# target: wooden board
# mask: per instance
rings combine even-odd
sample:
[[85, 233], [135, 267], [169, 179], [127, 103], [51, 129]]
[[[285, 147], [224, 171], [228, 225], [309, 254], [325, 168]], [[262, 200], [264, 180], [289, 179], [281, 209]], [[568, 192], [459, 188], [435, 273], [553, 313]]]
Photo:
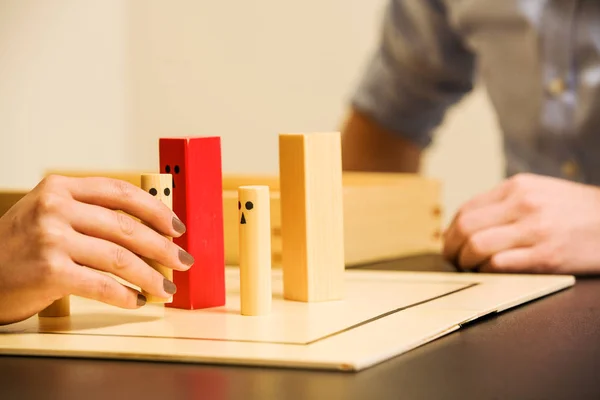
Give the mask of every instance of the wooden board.
[[218, 308], [190, 311], [166, 308], [155, 304], [133, 311], [120, 309], [80, 298], [72, 298], [71, 317], [55, 318], [33, 317], [21, 323], [0, 327], [0, 354], [162, 361], [359, 371], [418, 347], [457, 330], [464, 324], [491, 313], [500, 312], [571, 286], [576, 280], [571, 276], [513, 275], [346, 270], [346, 296], [345, 300], [319, 303], [304, 303], [283, 300], [281, 270], [273, 270], [273, 301], [271, 314], [264, 316], [240, 316], [239, 277], [238, 268], [227, 268], [227, 305]]

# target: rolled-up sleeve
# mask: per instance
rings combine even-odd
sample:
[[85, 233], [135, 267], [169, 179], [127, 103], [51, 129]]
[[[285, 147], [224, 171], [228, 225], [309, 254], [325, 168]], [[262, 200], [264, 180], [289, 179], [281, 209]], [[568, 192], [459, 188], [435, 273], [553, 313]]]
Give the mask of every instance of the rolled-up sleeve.
[[442, 0], [391, 0], [387, 5], [383, 17], [381, 39], [351, 99], [352, 106], [375, 119], [379, 124], [424, 148], [430, 144], [434, 130], [442, 121], [448, 108], [456, 103], [466, 94], [472, 90], [473, 82], [474, 56], [462, 42], [460, 36], [452, 27]]

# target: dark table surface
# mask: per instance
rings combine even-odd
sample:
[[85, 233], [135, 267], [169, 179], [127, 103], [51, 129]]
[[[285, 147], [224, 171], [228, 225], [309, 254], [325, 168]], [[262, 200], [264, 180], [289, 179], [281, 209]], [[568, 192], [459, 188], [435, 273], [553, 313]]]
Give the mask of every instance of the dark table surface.
[[[219, 400], [226, 399], [514, 399], [600, 399], [600, 279], [579, 279], [574, 287], [507, 312], [475, 323], [420, 348], [358, 373], [175, 364], [146, 362], [14, 357], [0, 356], [0, 400], [37, 398], [50, 399], [173, 399], [186, 398]], [[370, 269], [447, 270], [452, 268], [435, 256], [424, 256], [365, 267]]]

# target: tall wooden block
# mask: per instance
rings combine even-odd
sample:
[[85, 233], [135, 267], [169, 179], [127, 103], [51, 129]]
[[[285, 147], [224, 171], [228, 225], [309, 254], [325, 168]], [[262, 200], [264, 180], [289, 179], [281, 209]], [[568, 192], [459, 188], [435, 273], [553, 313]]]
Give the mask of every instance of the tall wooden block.
[[280, 134], [279, 142], [282, 262], [284, 282], [284, 295], [286, 299], [307, 302], [329, 301], [342, 299], [344, 294], [343, 275], [345, 269], [344, 254], [342, 173], [341, 148], [341, 137], [339, 133], [311, 133], [307, 134]]
[[[141, 174], [140, 182], [141, 184], [141, 188], [157, 198], [171, 209], [173, 208], [172, 199], [172, 174]], [[167, 279], [173, 282], [173, 270], [158, 263], [154, 260], [144, 258], [145, 261]], [[141, 292], [146, 298], [148, 303], [168, 303], [172, 302], [172, 297], [168, 298], [163, 298], [149, 294], [145, 291]]]
[[266, 315], [270, 313], [272, 301], [271, 270], [271, 235], [269, 186], [240, 186], [238, 190], [239, 252], [240, 284], [241, 314], [251, 316]]
[[219, 137], [179, 137], [159, 139], [160, 169], [161, 173], [169, 173], [173, 175], [173, 211], [187, 227], [186, 233], [173, 241], [195, 258], [195, 264], [187, 271], [173, 271], [174, 282], [177, 287], [177, 292], [167, 307], [186, 309], [198, 309], [216, 307], [225, 305], [225, 276], [223, 217], [222, 165], [221, 158], [221, 142]]

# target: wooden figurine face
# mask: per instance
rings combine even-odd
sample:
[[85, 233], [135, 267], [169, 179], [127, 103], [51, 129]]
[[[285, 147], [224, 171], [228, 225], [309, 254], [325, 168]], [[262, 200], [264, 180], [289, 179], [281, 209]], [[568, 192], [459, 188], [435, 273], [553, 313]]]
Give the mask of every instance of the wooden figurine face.
[[[187, 141], [182, 139], [172, 139], [160, 139], [159, 146], [160, 172], [164, 174], [170, 174], [172, 177], [171, 182], [173, 210], [186, 225], [188, 229], [193, 229], [186, 220], [187, 190], [186, 186], [187, 176], [187, 169], [185, 166]], [[176, 240], [180, 246], [183, 244], [178, 241], [183, 239], [178, 237]]]
[[173, 191], [179, 193], [174, 197], [179, 199], [178, 202], [185, 198], [186, 180], [185, 162], [187, 149], [185, 140], [178, 140], [174, 139], [166, 140], [161, 139], [159, 144], [160, 172], [166, 174], [171, 174], [172, 178], [171, 187]]
[[172, 200], [173, 196], [172, 189], [172, 179], [173, 179], [171, 174], [155, 174], [153, 177], [146, 179], [142, 187], [152, 195], [156, 197], [162, 202], [171, 208], [172, 208]]
[[158, 199], [164, 202], [166, 202], [164, 200], [170, 196], [171, 196], [171, 189], [167, 187], [162, 187], [154, 188], [156, 187], [152, 187], [149, 189], [149, 193], [154, 196], [160, 198]]
[[244, 198], [240, 198], [238, 202], [238, 207], [240, 215], [240, 224], [250, 224], [253, 220], [253, 212], [255, 205], [253, 201], [249, 199]]
[[183, 180], [184, 179], [180, 178], [181, 172], [182, 167], [178, 163], [174, 163], [172, 164], [166, 164], [164, 167], [164, 173], [170, 174], [173, 176], [172, 183], [171, 187], [175, 188], [178, 186], [183, 186]]
[[268, 186], [252, 185], [247, 186], [240, 186], [238, 189], [238, 204], [240, 228], [251, 229], [254, 231], [262, 231], [265, 227], [265, 221], [267, 221], [266, 226], [270, 230], [270, 222], [268, 222], [270, 217], [270, 205], [269, 190]]

